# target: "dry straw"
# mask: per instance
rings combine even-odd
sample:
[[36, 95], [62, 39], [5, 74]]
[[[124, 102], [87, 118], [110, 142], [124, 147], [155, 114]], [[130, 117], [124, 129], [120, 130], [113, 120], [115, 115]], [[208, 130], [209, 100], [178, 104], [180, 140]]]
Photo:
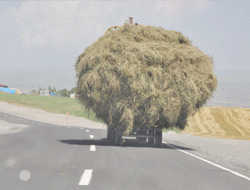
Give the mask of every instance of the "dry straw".
[[213, 72], [213, 63], [212, 58], [204, 54], [203, 52], [192, 45], [189, 39], [184, 36], [179, 32], [167, 30], [151, 26], [141, 27], [130, 24], [126, 24], [118, 30], [111, 31], [87, 48], [78, 58], [76, 65], [76, 70], [78, 79], [77, 94], [79, 101], [88, 109], [93, 110], [98, 118], [103, 120], [107, 125], [114, 128], [119, 127], [126, 134], [130, 133], [134, 128], [139, 128], [143, 126], [155, 126], [168, 128], [174, 126], [184, 129], [186, 125], [187, 117], [196, 113], [206, 102], [211, 96], [217, 85], [217, 79]]

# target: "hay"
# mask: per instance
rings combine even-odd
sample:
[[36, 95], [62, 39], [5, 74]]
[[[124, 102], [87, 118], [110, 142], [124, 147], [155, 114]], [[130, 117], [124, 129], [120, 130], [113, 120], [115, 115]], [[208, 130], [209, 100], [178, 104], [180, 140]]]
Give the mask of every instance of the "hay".
[[217, 79], [213, 72], [213, 63], [212, 58], [206, 55], [200, 50], [193, 46], [189, 40], [179, 32], [167, 30], [151, 26], [141, 27], [129, 24], [125, 24], [121, 29], [111, 31], [87, 48], [78, 58], [76, 65], [76, 71], [78, 79], [77, 90], [77, 95], [80, 102], [88, 109], [93, 110], [96, 114], [97, 118], [102, 119], [109, 127], [120, 127], [125, 134], [130, 133], [134, 127], [139, 128], [143, 126], [155, 126], [168, 128], [174, 126], [184, 129], [186, 125], [186, 120], [189, 115], [194, 115], [206, 102], [211, 96], [217, 85]]

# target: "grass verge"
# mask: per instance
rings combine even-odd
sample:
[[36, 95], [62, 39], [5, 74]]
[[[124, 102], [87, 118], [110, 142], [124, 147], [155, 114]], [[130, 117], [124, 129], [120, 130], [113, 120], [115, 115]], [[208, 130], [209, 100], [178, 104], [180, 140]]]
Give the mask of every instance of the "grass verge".
[[53, 113], [66, 114], [67, 111], [69, 115], [73, 115], [79, 117], [83, 117], [92, 121], [97, 122], [102, 122], [102, 121], [96, 118], [95, 114], [94, 112], [85, 110], [77, 100], [72, 98], [62, 97], [48, 97], [44, 96], [26, 95], [21, 95], [4, 93], [0, 93], [0, 101], [8, 103], [15, 105], [26, 107], [30, 107], [40, 109], [49, 112]]

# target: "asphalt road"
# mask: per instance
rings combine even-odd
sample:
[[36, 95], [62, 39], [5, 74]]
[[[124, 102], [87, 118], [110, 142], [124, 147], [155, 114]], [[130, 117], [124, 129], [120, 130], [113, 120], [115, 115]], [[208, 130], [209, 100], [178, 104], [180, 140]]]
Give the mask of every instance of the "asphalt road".
[[[107, 130], [73, 127], [75, 126], [65, 127], [43, 123], [22, 118], [0, 112], [0, 119], [9, 123], [30, 125], [21, 132], [0, 136], [0, 190], [10, 190], [58, 189], [62, 190], [79, 189], [116, 189], [122, 190], [135, 189], [176, 189], [180, 190], [185, 189], [206, 189], [210, 190], [250, 189], [250, 181], [235, 175], [189, 155], [183, 153], [164, 144], [161, 148], [149, 147], [145, 144], [133, 140], [125, 142], [123, 146], [113, 146], [105, 139]], [[183, 151], [188, 148], [182, 147], [177, 147]]]

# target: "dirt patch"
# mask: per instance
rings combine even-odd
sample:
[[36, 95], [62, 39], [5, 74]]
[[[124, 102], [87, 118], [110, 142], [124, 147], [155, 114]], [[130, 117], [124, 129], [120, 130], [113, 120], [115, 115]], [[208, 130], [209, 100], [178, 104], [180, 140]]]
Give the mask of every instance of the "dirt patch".
[[0, 121], [0, 135], [4, 135], [9, 134], [20, 132], [25, 128], [29, 126], [28, 125], [14, 124], [1, 120]]

